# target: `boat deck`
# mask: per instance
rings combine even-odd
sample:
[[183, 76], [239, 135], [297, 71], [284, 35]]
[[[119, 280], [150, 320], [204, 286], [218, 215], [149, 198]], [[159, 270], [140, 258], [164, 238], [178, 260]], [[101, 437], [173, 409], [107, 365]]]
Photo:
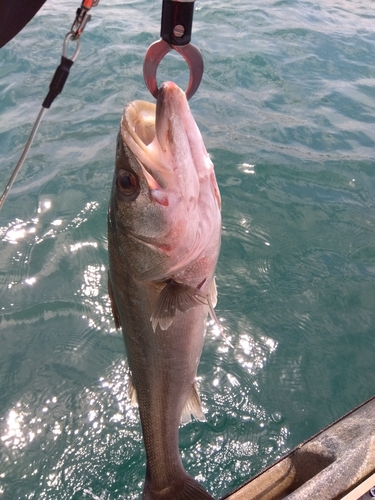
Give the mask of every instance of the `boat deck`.
[[368, 401], [364, 403], [292, 450], [286, 455], [251, 479], [245, 484], [226, 496], [221, 500], [355, 500], [375, 497], [375, 488], [372, 496], [370, 490], [375, 487], [375, 396]]

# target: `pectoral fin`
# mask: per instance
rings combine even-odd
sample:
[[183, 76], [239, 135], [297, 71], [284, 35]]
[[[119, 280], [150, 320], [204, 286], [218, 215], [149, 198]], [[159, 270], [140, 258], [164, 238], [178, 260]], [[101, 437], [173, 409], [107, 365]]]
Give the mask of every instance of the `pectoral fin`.
[[172, 323], [177, 311], [185, 312], [194, 307], [202, 305], [209, 305], [208, 298], [204, 295], [196, 288], [169, 280], [159, 295], [154, 311], [151, 317], [152, 326], [154, 331], [155, 331], [158, 324], [162, 330], [166, 330]]
[[111, 304], [112, 312], [114, 318], [115, 324], [116, 329], [122, 328], [121, 327], [121, 323], [120, 318], [114, 296], [112, 288], [111, 281], [109, 275], [108, 276], [108, 291]]

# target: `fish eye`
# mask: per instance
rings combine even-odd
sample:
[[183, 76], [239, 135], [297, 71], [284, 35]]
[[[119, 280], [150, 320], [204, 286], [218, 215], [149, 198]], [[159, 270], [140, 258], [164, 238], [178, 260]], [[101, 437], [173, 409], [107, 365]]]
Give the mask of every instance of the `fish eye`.
[[120, 169], [117, 174], [116, 183], [119, 193], [128, 201], [132, 201], [136, 199], [139, 193], [139, 182], [137, 176], [133, 173], [124, 169]]

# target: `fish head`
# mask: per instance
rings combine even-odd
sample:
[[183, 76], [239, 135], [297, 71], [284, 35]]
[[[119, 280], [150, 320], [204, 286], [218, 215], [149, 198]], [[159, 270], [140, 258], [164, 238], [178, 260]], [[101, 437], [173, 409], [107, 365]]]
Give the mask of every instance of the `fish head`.
[[166, 82], [161, 86], [156, 105], [143, 101], [134, 101], [126, 106], [121, 123], [117, 146], [116, 163], [109, 214], [109, 231], [117, 234], [117, 244], [139, 255], [134, 261], [134, 270], [145, 279], [155, 280], [177, 275], [192, 266], [197, 259], [212, 253], [212, 260], [216, 262], [220, 244], [220, 196], [211, 160], [207, 152], [198, 128], [192, 115], [184, 92], [174, 82]]

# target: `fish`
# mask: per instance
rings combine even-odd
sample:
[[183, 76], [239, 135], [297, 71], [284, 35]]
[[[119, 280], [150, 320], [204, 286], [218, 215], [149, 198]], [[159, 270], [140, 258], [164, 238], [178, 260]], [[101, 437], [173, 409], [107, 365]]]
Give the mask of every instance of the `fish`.
[[219, 255], [221, 234], [221, 200], [213, 165], [190, 109], [184, 91], [173, 82], [164, 82], [160, 88], [156, 104], [144, 101], [133, 101], [125, 107], [117, 140], [115, 169], [108, 211], [108, 287], [116, 328], [122, 328], [130, 374], [129, 394], [133, 402], [138, 404], [146, 456], [146, 471], [142, 500], [206, 500], [214, 498], [184, 470], [179, 451], [179, 425], [193, 418], [204, 421], [204, 416], [196, 385], [197, 369], [203, 347], [208, 313], [215, 317], [214, 309], [217, 299], [217, 294], [214, 274]]

